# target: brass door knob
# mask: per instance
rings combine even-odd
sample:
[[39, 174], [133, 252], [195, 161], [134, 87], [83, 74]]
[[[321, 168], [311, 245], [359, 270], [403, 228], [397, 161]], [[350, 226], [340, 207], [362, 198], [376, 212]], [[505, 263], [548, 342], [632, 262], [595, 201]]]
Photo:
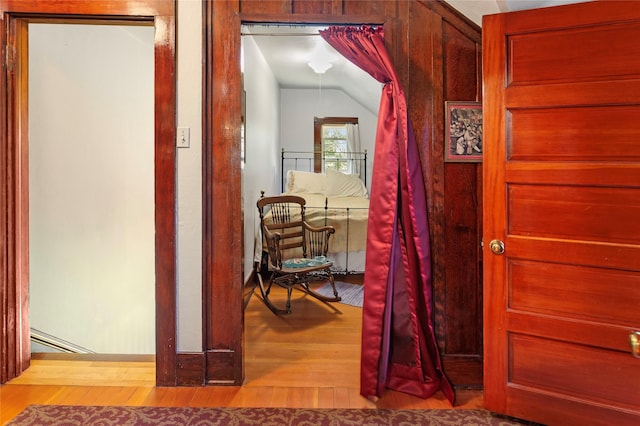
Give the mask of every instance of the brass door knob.
[[498, 255], [503, 254], [505, 250], [505, 246], [503, 241], [495, 239], [490, 242], [490, 248], [493, 253]]
[[634, 357], [639, 358], [640, 358], [640, 331], [632, 331], [629, 336], [629, 340], [631, 348], [631, 352]]

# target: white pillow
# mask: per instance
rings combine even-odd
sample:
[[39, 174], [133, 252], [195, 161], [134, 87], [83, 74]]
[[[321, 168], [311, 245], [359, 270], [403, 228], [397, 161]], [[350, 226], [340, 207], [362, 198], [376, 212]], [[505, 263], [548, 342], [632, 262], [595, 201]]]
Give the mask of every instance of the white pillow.
[[367, 189], [361, 179], [357, 175], [347, 174], [332, 170], [327, 170], [326, 175], [326, 196], [363, 197], [367, 197], [368, 195]]
[[285, 188], [287, 193], [301, 193], [324, 194], [326, 186], [326, 178], [325, 174], [292, 170], [287, 170], [287, 183]]

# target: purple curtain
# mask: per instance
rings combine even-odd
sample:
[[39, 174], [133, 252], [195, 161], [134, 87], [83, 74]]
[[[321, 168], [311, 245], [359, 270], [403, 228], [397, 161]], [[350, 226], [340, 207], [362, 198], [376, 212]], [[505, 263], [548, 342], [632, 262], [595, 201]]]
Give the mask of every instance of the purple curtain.
[[365, 269], [361, 369], [361, 395], [370, 398], [381, 397], [385, 387], [426, 398], [440, 389], [453, 405], [454, 392], [442, 369], [433, 327], [430, 246], [425, 189], [415, 136], [408, 117], [406, 98], [385, 47], [382, 28], [360, 27], [332, 27], [320, 32], [321, 36], [345, 57], [384, 84], [380, 103], [370, 195], [371, 203], [369, 212]]

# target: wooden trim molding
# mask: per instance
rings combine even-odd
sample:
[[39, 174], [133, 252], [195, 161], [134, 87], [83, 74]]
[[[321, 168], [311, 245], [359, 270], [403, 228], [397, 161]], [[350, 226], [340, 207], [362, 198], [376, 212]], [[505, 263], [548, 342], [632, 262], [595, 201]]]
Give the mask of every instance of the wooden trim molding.
[[20, 49], [25, 42], [26, 28], [23, 20], [9, 19], [3, 13], [0, 28], [3, 46], [2, 52], [6, 52], [6, 64], [0, 77], [0, 99], [1, 109], [5, 114], [0, 115], [0, 239], [0, 299], [2, 315], [0, 333], [0, 384], [17, 376], [29, 366], [30, 356], [28, 320], [28, 261], [20, 254], [25, 252], [24, 245], [28, 243], [28, 230], [23, 213], [28, 207], [28, 197], [24, 193], [28, 172], [25, 168], [26, 154], [26, 145], [21, 142], [21, 129], [25, 124], [25, 114], [21, 114], [18, 106], [27, 100], [24, 84], [25, 79], [20, 77], [24, 72], [25, 56], [19, 57]]
[[238, 1], [203, 2], [204, 50], [203, 141], [203, 341], [205, 356], [205, 383], [242, 385], [244, 378], [243, 351], [243, 255], [242, 238], [241, 171], [240, 167], [241, 155], [240, 140], [242, 97], [240, 62], [240, 25]]
[[29, 366], [30, 354], [28, 312], [28, 178], [27, 31], [29, 22], [133, 22], [153, 22], [155, 27], [155, 165], [156, 295], [156, 381], [159, 386], [176, 386], [176, 327], [175, 162], [176, 73], [175, 28], [176, 0], [98, 0], [89, 2], [81, 0], [63, 0], [52, 2], [33, 0], [0, 0], [0, 35], [2, 42], [2, 52], [7, 52], [8, 66], [3, 68], [0, 78], [0, 105], [3, 112], [0, 116], [0, 236], [0, 301], [2, 305], [0, 321], [0, 382], [3, 383], [17, 376]]
[[156, 385], [176, 386], [177, 325], [176, 236], [176, 117], [176, 19], [174, 6], [170, 14], [155, 17], [156, 38], [155, 43], [155, 194], [156, 260]]
[[244, 313], [242, 249], [242, 218], [240, 147], [241, 107], [240, 34], [241, 22], [335, 23], [376, 24], [384, 23], [386, 14], [361, 15], [357, 14], [343, 15], [343, 1], [333, 1], [328, 9], [316, 2], [296, 2], [296, 11], [305, 13], [292, 13], [289, 2], [281, 2], [281, 9], [273, 2], [263, 9], [259, 2], [235, 1], [203, 2], [204, 49], [203, 130], [203, 342], [205, 357], [205, 384], [240, 385], [244, 379], [243, 340]]
[[205, 362], [206, 360], [204, 352], [198, 352], [194, 353], [177, 353], [177, 386], [204, 386], [205, 368]]
[[[283, 8], [276, 14], [241, 13], [243, 7], [260, 9], [258, 2], [235, 1], [203, 2], [204, 51], [203, 130], [203, 342], [205, 357], [205, 384], [241, 385], [244, 379], [243, 346], [244, 303], [242, 278], [243, 274], [242, 255], [242, 218], [240, 147], [241, 109], [240, 30], [241, 22], [299, 22], [312, 23], [385, 22], [381, 16], [301, 14], [290, 14], [290, 9], [283, 2]], [[342, 11], [342, 2], [337, 2], [329, 9]]]

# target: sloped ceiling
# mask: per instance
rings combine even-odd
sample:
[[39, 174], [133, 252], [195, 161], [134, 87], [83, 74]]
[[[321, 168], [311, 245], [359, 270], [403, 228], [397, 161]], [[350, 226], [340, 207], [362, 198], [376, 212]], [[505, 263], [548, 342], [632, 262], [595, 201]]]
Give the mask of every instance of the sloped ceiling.
[[[242, 33], [252, 36], [254, 40], [270, 67], [281, 88], [330, 89], [342, 90], [372, 113], [377, 114], [382, 85], [365, 72], [347, 60], [320, 37], [317, 32], [325, 27], [302, 25], [249, 25], [242, 28]], [[315, 59], [332, 64], [330, 68], [322, 74], [315, 73], [308, 63]]]
[[[253, 25], [243, 27], [242, 33], [252, 36], [282, 88], [331, 88], [343, 91], [373, 113], [377, 113], [382, 85], [348, 61], [321, 39], [317, 31], [323, 27], [279, 25]], [[483, 15], [582, 2], [590, 0], [444, 0], [481, 27]], [[323, 74], [316, 74], [308, 65], [311, 58], [323, 56], [333, 66]]]

